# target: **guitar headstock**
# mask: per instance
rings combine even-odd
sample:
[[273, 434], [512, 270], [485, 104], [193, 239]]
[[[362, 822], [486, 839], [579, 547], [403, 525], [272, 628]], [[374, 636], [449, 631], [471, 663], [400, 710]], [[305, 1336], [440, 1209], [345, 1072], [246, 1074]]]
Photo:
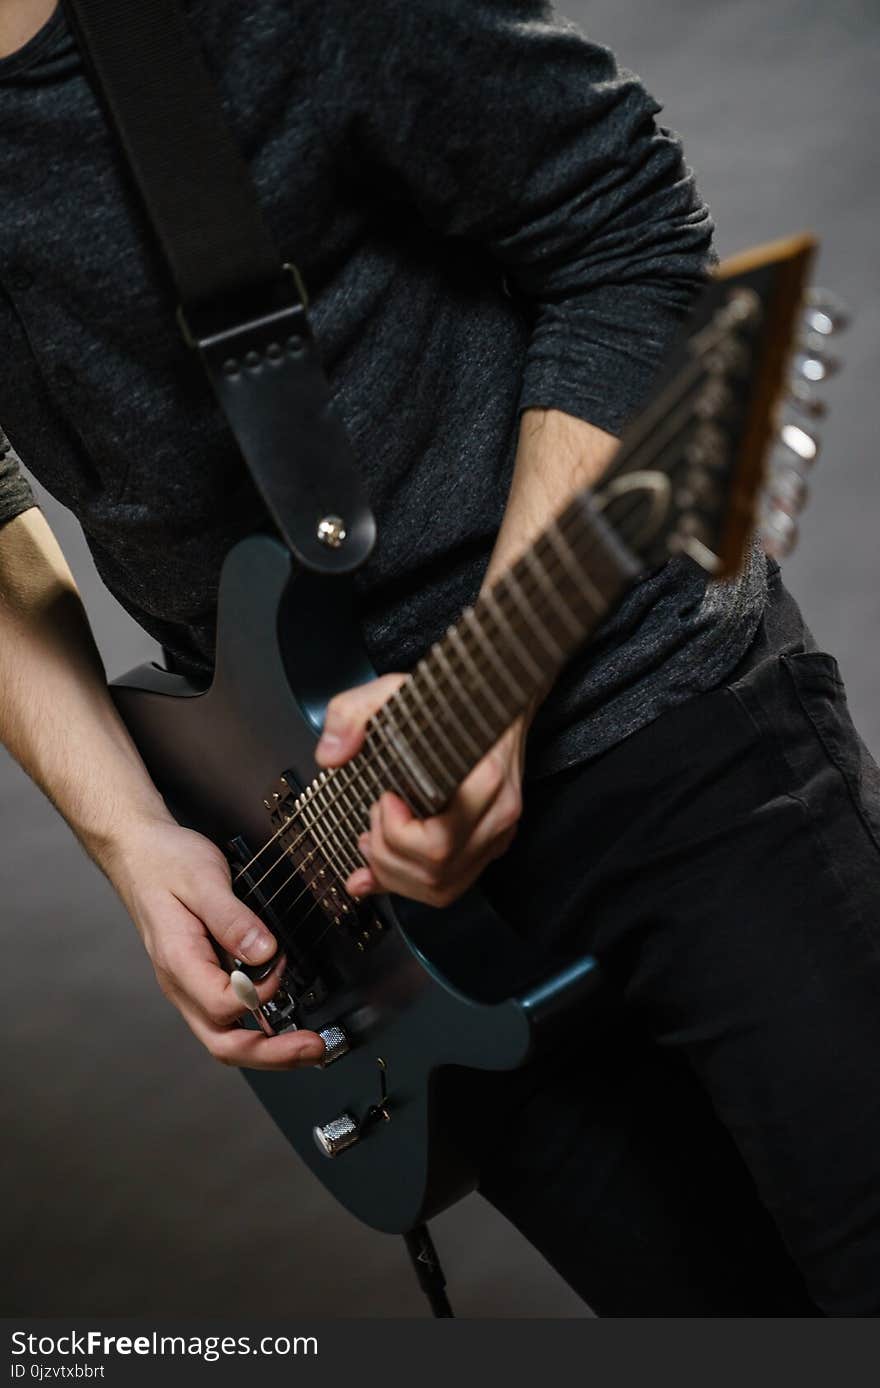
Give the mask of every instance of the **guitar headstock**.
[[806, 292], [806, 283], [816, 241], [805, 235], [769, 244], [722, 263], [695, 307], [646, 404], [625, 432], [616, 459], [598, 488], [594, 499], [626, 544], [650, 567], [684, 551], [718, 578], [736, 573], [759, 519], [767, 551], [779, 557], [791, 552], [797, 535], [797, 518], [807, 496], [806, 474], [819, 452], [816, 422], [825, 412], [818, 389], [838, 365], [827, 350], [828, 341], [845, 325], [845, 314], [830, 296]]

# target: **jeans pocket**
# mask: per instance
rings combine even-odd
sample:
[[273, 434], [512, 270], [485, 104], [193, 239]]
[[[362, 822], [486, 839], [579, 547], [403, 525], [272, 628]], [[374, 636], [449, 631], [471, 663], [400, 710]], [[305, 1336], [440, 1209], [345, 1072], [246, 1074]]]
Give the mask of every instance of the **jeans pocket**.
[[880, 851], [880, 771], [853, 724], [837, 662], [833, 657], [822, 652], [803, 652], [781, 656], [781, 662], [790, 680], [801, 708], [821, 743], [827, 757], [841, 775], [855, 810], [876, 848]]

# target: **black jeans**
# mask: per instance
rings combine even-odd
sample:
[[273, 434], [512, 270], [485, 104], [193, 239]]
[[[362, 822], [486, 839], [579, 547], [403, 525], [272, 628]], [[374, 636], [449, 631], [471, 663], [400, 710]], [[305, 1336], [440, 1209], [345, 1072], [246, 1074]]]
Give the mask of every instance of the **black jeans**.
[[816, 649], [794, 602], [774, 575], [769, 609], [751, 651], [726, 685], [680, 706], [590, 764], [530, 784], [516, 846], [484, 879], [501, 910], [552, 949], [596, 952], [626, 1003], [624, 1025], [584, 1039], [562, 1058], [512, 1082], [506, 1114], [484, 1155], [482, 1189], [600, 1315], [871, 1315], [880, 1313], [880, 775], [852, 727], [836, 662]]

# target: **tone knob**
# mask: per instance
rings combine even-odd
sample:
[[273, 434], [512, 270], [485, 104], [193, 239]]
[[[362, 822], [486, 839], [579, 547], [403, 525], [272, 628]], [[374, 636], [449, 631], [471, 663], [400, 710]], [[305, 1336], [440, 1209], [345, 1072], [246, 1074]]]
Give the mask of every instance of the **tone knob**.
[[350, 1114], [345, 1113], [326, 1124], [313, 1128], [313, 1136], [320, 1151], [327, 1157], [334, 1157], [357, 1143], [360, 1135], [357, 1122]]
[[333, 1024], [321, 1030], [318, 1034], [324, 1043], [325, 1051], [321, 1064], [325, 1067], [330, 1065], [350, 1051], [350, 1040], [345, 1030], [340, 1026]]

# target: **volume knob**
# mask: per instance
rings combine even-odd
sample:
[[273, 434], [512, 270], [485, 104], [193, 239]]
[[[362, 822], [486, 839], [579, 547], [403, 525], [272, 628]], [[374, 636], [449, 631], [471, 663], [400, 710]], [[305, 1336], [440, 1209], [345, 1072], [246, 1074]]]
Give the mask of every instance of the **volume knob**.
[[313, 1130], [314, 1139], [320, 1151], [327, 1157], [334, 1157], [355, 1144], [360, 1136], [357, 1122], [350, 1114], [345, 1113], [325, 1124], [316, 1126]]

